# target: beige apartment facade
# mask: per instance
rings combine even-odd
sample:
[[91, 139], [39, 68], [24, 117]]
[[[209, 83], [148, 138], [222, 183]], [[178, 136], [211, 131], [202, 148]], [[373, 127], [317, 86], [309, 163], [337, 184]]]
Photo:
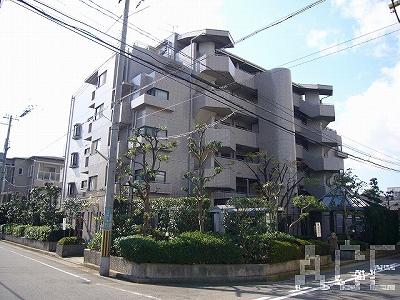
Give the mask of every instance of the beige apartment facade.
[[28, 196], [31, 190], [36, 187], [44, 187], [45, 183], [48, 182], [54, 184], [55, 186], [62, 187], [61, 179], [61, 175], [63, 172], [64, 162], [64, 158], [49, 156], [34, 156], [30, 157], [21, 157], [7, 158], [6, 161], [5, 173], [3, 185], [3, 189], [0, 200], [0, 203], [7, 202], [13, 193], [17, 193], [24, 196]]
[[[256, 195], [252, 185], [257, 179], [244, 162], [245, 155], [250, 152], [266, 151], [282, 162], [297, 162], [303, 166], [297, 171], [299, 175], [316, 179], [313, 185], [301, 184], [306, 191], [318, 198], [328, 192], [328, 183], [333, 174], [343, 169], [343, 161], [346, 155], [341, 152], [341, 137], [327, 126], [335, 119], [334, 105], [325, 104], [325, 99], [333, 94], [333, 86], [316, 84], [300, 84], [292, 81], [290, 69], [281, 68], [267, 70], [225, 50], [234, 46], [229, 31], [205, 29], [183, 34], [174, 34], [156, 47], [132, 47], [124, 70], [119, 127], [118, 157], [123, 158], [129, 147], [128, 140], [138, 128], [167, 127], [167, 138], [178, 140], [179, 146], [171, 151], [169, 162], [162, 165], [162, 171], [152, 186], [153, 197], [178, 197], [187, 195], [180, 188], [191, 186], [182, 176], [195, 168], [193, 160], [188, 153], [187, 139], [195, 124], [212, 124], [206, 132], [206, 141], [217, 140], [222, 142], [222, 148], [205, 164], [211, 173], [215, 166], [221, 167], [222, 171], [207, 187], [215, 205], [224, 204], [230, 197]], [[114, 57], [89, 76], [77, 95], [72, 98], [63, 183], [63, 197], [90, 197], [97, 200], [97, 206], [90, 214], [100, 215], [104, 202], [109, 149], [110, 131], [115, 88], [116, 58]], [[84, 228], [90, 235], [100, 229], [96, 223]]]

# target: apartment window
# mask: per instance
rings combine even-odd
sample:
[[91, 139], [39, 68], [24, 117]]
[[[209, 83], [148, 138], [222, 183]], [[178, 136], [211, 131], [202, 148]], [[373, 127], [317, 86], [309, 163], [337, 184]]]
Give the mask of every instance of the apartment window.
[[23, 173], [23, 168], [18, 168], [18, 175], [22, 175]]
[[163, 137], [167, 137], [167, 130], [162, 130], [158, 128], [147, 126], [143, 126], [138, 129], [138, 134], [144, 136], [152, 136]]
[[107, 71], [103, 72], [98, 78], [98, 82], [97, 87], [100, 87], [106, 83], [106, 79]]
[[91, 150], [91, 154], [95, 154], [98, 151], [100, 151], [101, 139], [98, 139], [92, 142]]
[[169, 100], [169, 92], [160, 89], [154, 88], [153, 88], [149, 90], [148, 89], [147, 94], [166, 100]]
[[109, 147], [111, 143], [111, 127], [109, 127], [108, 133], [108, 137], [107, 144]]
[[88, 133], [91, 133], [92, 129], [92, 123], [89, 123], [88, 126]]
[[97, 190], [97, 184], [98, 176], [96, 175], [97, 176], [93, 176], [89, 177], [88, 188], [89, 191], [93, 191]]
[[153, 181], [157, 183], [165, 183], [166, 181], [166, 172], [164, 171], [157, 171], [155, 174], [154, 179]]
[[[151, 181], [151, 182], [160, 183], [165, 183], [166, 181], [166, 172], [164, 171], [157, 171]], [[135, 180], [142, 180], [141, 175], [142, 170], [140, 168], [139, 170], [135, 170]]]
[[30, 165], [28, 169], [28, 174], [27, 175], [28, 177], [32, 177], [33, 175], [33, 165]]
[[89, 156], [85, 157], [85, 167], [88, 167], [89, 165]]
[[102, 104], [98, 106], [95, 109], [95, 114], [94, 119], [97, 120], [101, 118], [102, 116], [103, 118], [104, 104]]
[[86, 155], [90, 154], [90, 148], [88, 147], [89, 148], [85, 148], [84, 153]]
[[79, 154], [76, 152], [72, 153], [71, 154], [70, 167], [73, 168], [79, 167], [78, 166], [79, 158]]
[[82, 124], [78, 123], [74, 125], [72, 138], [75, 139], [79, 139], [81, 136], [82, 128]]
[[82, 182], [81, 180], [81, 190], [83, 190], [87, 189], [88, 183], [88, 181], [87, 180], [83, 180]]
[[67, 188], [67, 195], [69, 196], [73, 196], [77, 194], [76, 191], [76, 186], [75, 182], [69, 182]]
[[236, 160], [242, 161], [246, 161], [246, 156], [245, 155], [237, 154], [236, 155]]
[[221, 158], [225, 158], [230, 159], [231, 157], [231, 153], [229, 153], [221, 152], [220, 155]]
[[95, 98], [95, 92], [97, 91], [93, 91], [92, 94], [92, 100], [96, 99]]

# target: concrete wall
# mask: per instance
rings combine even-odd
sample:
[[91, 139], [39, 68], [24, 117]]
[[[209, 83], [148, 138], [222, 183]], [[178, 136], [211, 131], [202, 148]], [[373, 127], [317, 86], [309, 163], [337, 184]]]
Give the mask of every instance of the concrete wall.
[[37, 240], [30, 239], [22, 237], [17, 237], [12, 235], [4, 234], [3, 233], [2, 238], [9, 241], [20, 244], [37, 249], [43, 250], [46, 251], [55, 252], [56, 248], [57, 242], [45, 242]]
[[[290, 272], [297, 273], [300, 269], [300, 260], [295, 260], [282, 263], [270, 264], [232, 264], [210, 265], [204, 264], [188, 265], [166, 264], [154, 264], [146, 263], [138, 264], [119, 257], [111, 257], [110, 262], [110, 269], [117, 272], [120, 276], [135, 282], [145, 282], [149, 283], [164, 282], [218, 282], [249, 281], [266, 280], [272, 276]], [[84, 262], [95, 265], [100, 265], [100, 253], [89, 249], [85, 249], [84, 258]], [[330, 256], [320, 256], [321, 265], [326, 265], [330, 263]]]

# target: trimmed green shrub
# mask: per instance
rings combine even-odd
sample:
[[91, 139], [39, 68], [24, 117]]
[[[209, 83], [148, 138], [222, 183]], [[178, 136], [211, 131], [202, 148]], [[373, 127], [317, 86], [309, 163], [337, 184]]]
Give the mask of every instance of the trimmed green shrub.
[[80, 237], [74, 236], [70, 237], [65, 237], [61, 239], [56, 243], [59, 245], [79, 245], [84, 244], [86, 243], [84, 239]]
[[115, 248], [117, 253], [126, 259], [138, 263], [147, 263], [158, 262], [167, 255], [162, 252], [162, 247], [159, 247], [159, 243], [163, 242], [158, 242], [153, 238], [148, 236], [136, 235], [132, 235], [134, 236], [122, 237], [114, 240]]
[[24, 232], [26, 227], [26, 225], [18, 225], [14, 226], [12, 230], [12, 234], [15, 236], [20, 237], [24, 236]]
[[271, 243], [270, 262], [273, 263], [285, 262], [286, 261], [301, 259], [303, 258], [300, 247], [297, 244], [293, 244], [289, 242], [285, 241], [276, 240], [272, 240]]
[[24, 237], [36, 240], [43, 241], [48, 241], [52, 242], [57, 241], [62, 237], [64, 233], [61, 229], [53, 229], [49, 226], [48, 225], [40, 226], [29, 226], [29, 225], [25, 227]]
[[2, 233], [12, 235], [13, 233], [13, 228], [17, 225], [10, 223], [9, 224], [5, 224], [1, 225], [1, 231]]
[[101, 231], [94, 234], [91, 240], [89, 240], [87, 247], [89, 249], [97, 251], [100, 251], [101, 247], [102, 233]]
[[186, 232], [168, 241], [156, 240], [152, 237], [148, 236], [137, 235], [119, 238], [114, 241], [114, 246], [115, 252], [128, 260], [138, 263], [160, 263], [183, 264], [223, 264], [244, 263], [243, 250], [238, 246], [226, 235], [214, 233]]
[[269, 262], [269, 254], [271, 246], [271, 240], [272, 240], [268, 234], [255, 234], [251, 235], [248, 235], [235, 237], [235, 241], [238, 246], [243, 250], [245, 263], [265, 263]]
[[189, 264], [226, 264], [243, 263], [244, 261], [243, 250], [231, 240], [229, 236], [217, 233], [202, 233], [198, 231], [190, 232], [183, 233], [175, 238], [165, 245], [168, 253], [167, 261], [168, 263]]
[[326, 255], [330, 255], [330, 245], [326, 242], [319, 240], [310, 240], [308, 241], [314, 245], [315, 245], [315, 254], [318, 255], [322, 255], [320, 256]]

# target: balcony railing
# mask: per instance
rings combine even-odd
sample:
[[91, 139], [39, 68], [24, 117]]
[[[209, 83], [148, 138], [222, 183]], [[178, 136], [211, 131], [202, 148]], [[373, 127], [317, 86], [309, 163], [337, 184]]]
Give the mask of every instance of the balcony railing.
[[60, 181], [60, 173], [50, 172], [39, 171], [37, 175], [37, 180], [48, 181], [53, 181], [57, 182]]

